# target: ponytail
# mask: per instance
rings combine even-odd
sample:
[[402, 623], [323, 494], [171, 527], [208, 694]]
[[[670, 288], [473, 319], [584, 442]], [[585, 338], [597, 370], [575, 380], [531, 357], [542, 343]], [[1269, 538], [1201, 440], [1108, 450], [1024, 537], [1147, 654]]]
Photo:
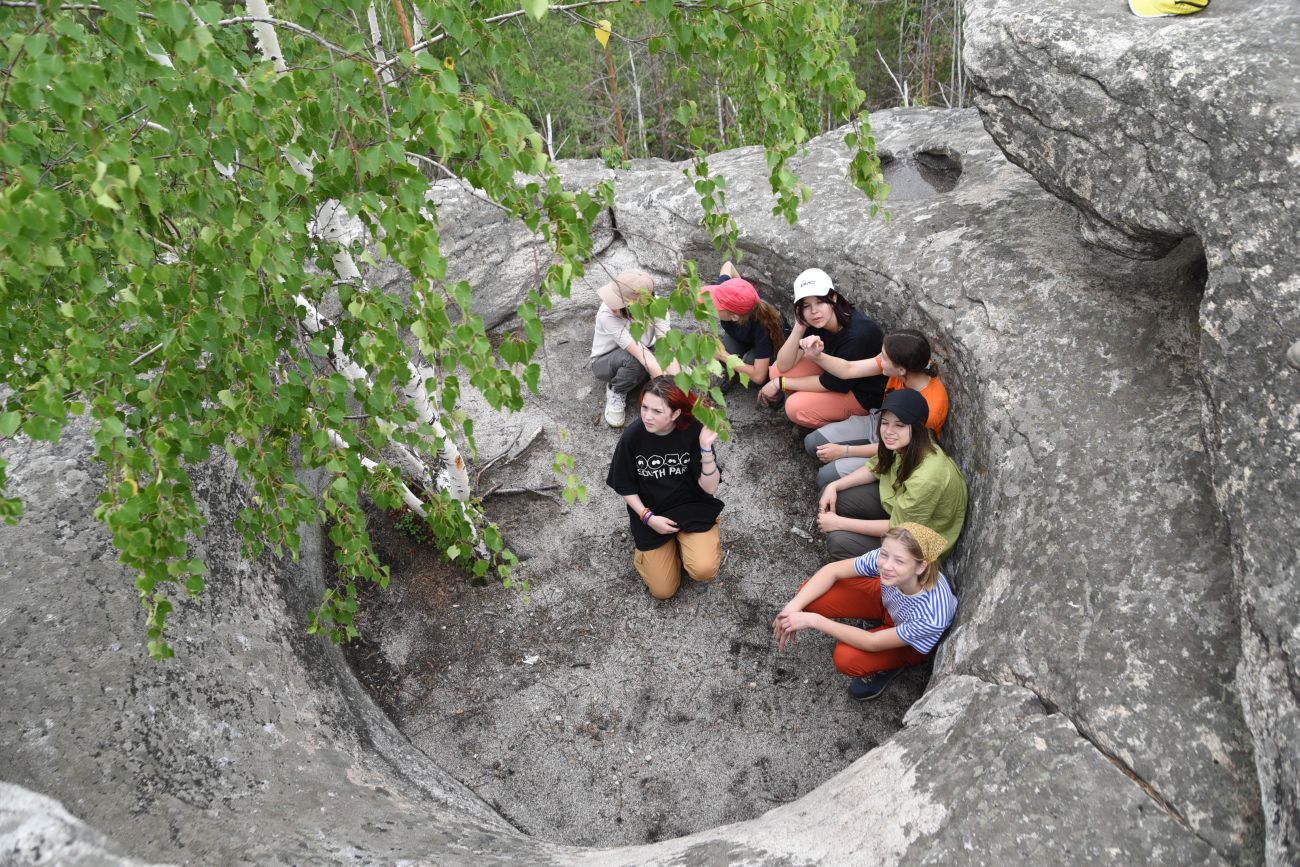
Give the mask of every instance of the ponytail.
[[764, 301], [760, 300], [750, 314], [767, 333], [771, 341], [774, 353], [780, 349], [786, 338], [783, 321], [780, 313], [774, 306]]

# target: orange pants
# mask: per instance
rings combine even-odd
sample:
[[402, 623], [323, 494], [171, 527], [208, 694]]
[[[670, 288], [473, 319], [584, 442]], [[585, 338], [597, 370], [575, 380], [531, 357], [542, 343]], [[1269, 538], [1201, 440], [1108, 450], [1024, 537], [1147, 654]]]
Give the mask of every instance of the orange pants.
[[716, 522], [709, 531], [695, 533], [679, 532], [658, 548], [647, 551], [636, 549], [634, 553], [634, 564], [652, 596], [661, 600], [670, 598], [679, 590], [683, 568], [694, 581], [705, 582], [715, 579], [721, 563], [720, 525]]
[[[882, 625], [871, 630], [876, 631], [892, 628], [894, 624], [883, 604], [878, 578], [859, 577], [839, 580], [822, 595], [803, 609], [833, 619], [858, 619], [881, 620]], [[880, 651], [865, 651], [838, 641], [833, 654], [834, 665], [841, 673], [855, 677], [864, 677], [878, 672], [915, 665], [925, 661], [928, 657], [910, 646]]]
[[[802, 427], [816, 429], [833, 422], [842, 421], [851, 416], [867, 415], [868, 411], [862, 407], [852, 393], [805, 391], [795, 391], [788, 394], [785, 403], [785, 411], [789, 420]], [[770, 376], [774, 379], [779, 376], [793, 377], [820, 376], [824, 371], [814, 362], [804, 356], [787, 372], [772, 366]]]

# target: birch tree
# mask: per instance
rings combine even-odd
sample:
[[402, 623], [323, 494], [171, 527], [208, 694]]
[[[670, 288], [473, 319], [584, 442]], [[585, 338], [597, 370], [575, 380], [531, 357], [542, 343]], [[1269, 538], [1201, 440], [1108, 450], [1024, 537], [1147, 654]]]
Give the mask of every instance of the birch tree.
[[[254, 499], [237, 517], [250, 557], [267, 548], [296, 555], [302, 524], [328, 525], [341, 578], [312, 613], [312, 628], [341, 641], [353, 636], [358, 582], [388, 582], [366, 532], [363, 503], [414, 509], [448, 558], [475, 574], [508, 577], [514, 561], [473, 497], [457, 442], [473, 450], [473, 426], [459, 407], [461, 391], [472, 386], [498, 409], [517, 409], [538, 384], [541, 314], [554, 298], [566, 296], [591, 253], [591, 227], [613, 190], [565, 191], [542, 139], [513, 98], [457, 76], [457, 61], [467, 56], [508, 67], [501, 28], [520, 17], [586, 11], [618, 23], [638, 16], [656, 35], [651, 46], [708, 67], [729, 63], [748, 91], [736, 95], [764, 112], [774, 212], [793, 220], [807, 192], [786, 164], [809, 136], [794, 105], [801, 92], [825, 92], [836, 117], [852, 117], [863, 98], [842, 60], [837, 2], [778, 0], [753, 5], [711, 0], [605, 0], [549, 6], [547, 2], [250, 1], [245, 8], [187, 0], [58, 2], [0, 0], [0, 437], [55, 441], [74, 418], [87, 416], [107, 481], [97, 507], [147, 613], [149, 653], [172, 656], [164, 629], [177, 598], [202, 594], [207, 571], [190, 546], [204, 531], [188, 470], [221, 451], [230, 457]], [[449, 279], [426, 167], [435, 166], [536, 231], [551, 253], [518, 311], [522, 329], [494, 344], [470, 307], [475, 287]], [[725, 186], [699, 152], [689, 167], [713, 238], [724, 248], [737, 240], [725, 206]], [[707, 388], [713, 339], [707, 332], [661, 341], [661, 362], [676, 358], [691, 368], [680, 384]], [[866, 125], [851, 130], [851, 179], [875, 201], [881, 178]], [[361, 269], [372, 256], [394, 261], [413, 276], [409, 299], [367, 289]], [[698, 283], [692, 266], [676, 291], [640, 312], [712, 315], [693, 300]], [[698, 107], [684, 103], [674, 115], [688, 137], [700, 130]], [[16, 521], [23, 504], [0, 496], [0, 518]], [[323, 493], [303, 485], [303, 470], [325, 475]], [[344, 214], [365, 231], [340, 231]]]

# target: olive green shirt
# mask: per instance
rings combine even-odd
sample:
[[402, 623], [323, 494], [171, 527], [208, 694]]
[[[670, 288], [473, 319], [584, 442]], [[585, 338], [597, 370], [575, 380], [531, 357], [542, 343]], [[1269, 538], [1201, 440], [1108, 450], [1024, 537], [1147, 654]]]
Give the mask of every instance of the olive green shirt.
[[870, 459], [869, 465], [879, 480], [880, 501], [889, 515], [889, 526], [893, 528], [905, 522], [914, 522], [930, 528], [945, 538], [947, 544], [940, 559], [946, 560], [963, 526], [968, 500], [966, 483], [954, 461], [936, 445], [914, 470], [901, 491], [896, 484], [896, 477], [902, 461], [896, 457], [889, 473], [882, 475], [878, 470], [878, 458]]

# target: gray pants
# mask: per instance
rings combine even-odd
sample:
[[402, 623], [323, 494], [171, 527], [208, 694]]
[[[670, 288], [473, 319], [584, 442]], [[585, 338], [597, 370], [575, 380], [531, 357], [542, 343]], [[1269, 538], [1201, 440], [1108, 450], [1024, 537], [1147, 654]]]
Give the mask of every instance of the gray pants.
[[740, 356], [745, 364], [752, 364], [754, 359], [754, 350], [751, 348], [745, 351], [740, 343], [724, 332], [721, 337], [724, 348], [727, 353]]
[[[855, 519], [868, 520], [889, 519], [889, 515], [881, 503], [878, 482], [856, 486], [837, 492], [836, 513], [841, 516]], [[827, 547], [830, 558], [834, 560], [853, 558], [879, 547], [881, 543], [881, 538], [843, 530], [835, 530], [827, 534]]]
[[649, 379], [648, 371], [626, 350], [619, 347], [604, 354], [591, 359], [591, 370], [596, 379], [609, 384], [615, 391], [626, 395], [636, 390]]
[[[804, 441], [805, 449], [810, 456], [816, 457], [818, 446], [831, 443], [842, 445], [860, 445], [878, 442], [878, 422], [880, 413], [877, 408], [864, 416], [852, 416], [842, 421], [830, 423], [806, 435]], [[837, 459], [822, 466], [817, 473], [817, 487], [823, 488], [832, 481], [843, 477], [864, 465], [868, 459], [857, 457]]]

